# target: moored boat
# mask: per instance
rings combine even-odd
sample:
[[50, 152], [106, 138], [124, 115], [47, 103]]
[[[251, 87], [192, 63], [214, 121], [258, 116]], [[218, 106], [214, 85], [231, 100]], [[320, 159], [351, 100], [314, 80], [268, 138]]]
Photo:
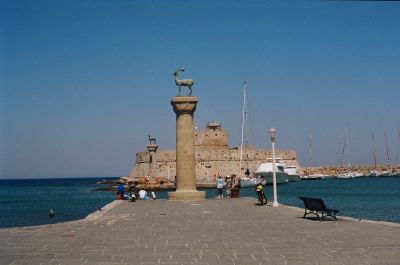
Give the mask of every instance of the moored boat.
[[[265, 184], [273, 184], [273, 164], [272, 159], [268, 158], [266, 163], [261, 163], [255, 173], [255, 176], [260, 177], [261, 177], [265, 180]], [[286, 164], [284, 163], [282, 159], [278, 158], [276, 160], [275, 158], [275, 163], [276, 183], [279, 184], [285, 183], [289, 182], [289, 176], [285, 171]]]
[[300, 180], [300, 176], [298, 170], [299, 169], [295, 166], [286, 166], [288, 167], [284, 168], [284, 172], [288, 174], [288, 181], [291, 182], [295, 182]]
[[262, 181], [264, 179], [252, 177], [242, 177], [240, 183], [241, 188], [250, 188], [254, 187]]
[[346, 172], [341, 174], [340, 174], [336, 177], [339, 178], [354, 178], [366, 176], [362, 173], [358, 172]]

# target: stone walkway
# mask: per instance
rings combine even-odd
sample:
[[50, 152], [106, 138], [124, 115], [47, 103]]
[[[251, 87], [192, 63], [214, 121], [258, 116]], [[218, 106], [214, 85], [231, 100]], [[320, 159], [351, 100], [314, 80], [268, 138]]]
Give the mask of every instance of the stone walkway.
[[166, 264], [172, 265], [183, 264], [243, 264], [247, 265], [262, 264], [400, 264], [400, 225], [363, 222], [339, 217], [339, 221], [317, 221], [302, 218], [303, 211], [292, 207], [283, 207], [275, 208], [268, 206], [260, 207], [254, 205], [255, 198], [241, 198], [239, 199], [207, 200], [198, 202], [177, 202], [162, 200], [131, 203], [126, 201], [116, 201], [99, 211], [82, 220], [58, 224], [23, 228], [0, 229], [0, 264]]

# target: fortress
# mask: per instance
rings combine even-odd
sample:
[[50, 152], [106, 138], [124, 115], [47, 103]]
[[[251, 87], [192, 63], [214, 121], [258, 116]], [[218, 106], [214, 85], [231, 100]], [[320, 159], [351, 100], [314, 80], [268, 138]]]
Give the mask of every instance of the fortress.
[[[234, 174], [238, 176], [243, 177], [247, 168], [249, 169], [251, 175], [258, 168], [259, 164], [265, 162], [267, 159], [272, 157], [272, 150], [266, 149], [258, 149], [254, 146], [245, 148], [243, 146], [242, 159], [240, 159], [241, 147], [228, 147], [228, 131], [220, 126], [220, 122], [208, 122], [205, 130], [194, 130], [195, 140], [195, 157], [196, 183], [208, 183], [214, 181], [214, 177], [219, 175], [224, 176]], [[158, 147], [153, 137], [147, 147], [148, 151], [136, 153], [136, 159], [135, 164], [129, 175], [130, 180], [135, 179], [149, 175], [152, 178], [161, 178], [167, 181], [173, 180], [176, 173], [176, 153], [174, 149], [157, 151]], [[293, 150], [276, 150], [276, 157], [282, 158], [288, 166], [300, 166], [296, 158], [296, 152]]]

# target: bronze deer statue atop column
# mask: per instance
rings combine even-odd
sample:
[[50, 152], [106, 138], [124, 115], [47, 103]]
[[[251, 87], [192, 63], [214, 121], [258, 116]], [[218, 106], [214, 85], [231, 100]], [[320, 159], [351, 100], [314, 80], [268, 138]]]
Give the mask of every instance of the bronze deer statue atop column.
[[180, 80], [178, 74], [179, 76], [179, 72], [183, 72], [186, 70], [182, 67], [181, 69], [176, 70], [173, 74], [175, 77], [175, 82], [178, 87], [179, 87], [178, 96], [181, 96], [181, 86], [187, 86], [189, 89], [189, 95], [187, 96], [191, 96], [192, 94], [192, 86], [194, 85], [194, 81], [191, 79], [184, 79]]

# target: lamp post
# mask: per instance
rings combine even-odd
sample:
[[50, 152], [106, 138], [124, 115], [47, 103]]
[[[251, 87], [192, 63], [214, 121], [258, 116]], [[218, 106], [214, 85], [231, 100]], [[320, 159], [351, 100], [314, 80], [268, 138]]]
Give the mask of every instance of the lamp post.
[[275, 128], [271, 128], [270, 130], [269, 128], [269, 134], [272, 144], [272, 151], [273, 169], [273, 207], [278, 207], [277, 197], [276, 178], [275, 158], [275, 146], [276, 130]]

